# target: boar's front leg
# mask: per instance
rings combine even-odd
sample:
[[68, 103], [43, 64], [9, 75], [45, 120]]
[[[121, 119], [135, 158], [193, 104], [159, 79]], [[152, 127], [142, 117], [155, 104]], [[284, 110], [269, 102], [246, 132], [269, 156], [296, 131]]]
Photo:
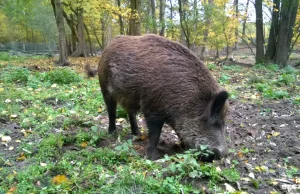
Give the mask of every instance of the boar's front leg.
[[157, 147], [159, 140], [163, 124], [164, 124], [165, 119], [154, 115], [149, 114], [151, 115], [145, 115], [146, 122], [149, 132], [149, 141], [147, 149], [147, 158], [153, 160], [157, 159]]
[[131, 110], [128, 115], [129, 115], [129, 119], [131, 127], [132, 134], [138, 136], [140, 135], [140, 131], [139, 131], [136, 119], [136, 113], [132, 112]]

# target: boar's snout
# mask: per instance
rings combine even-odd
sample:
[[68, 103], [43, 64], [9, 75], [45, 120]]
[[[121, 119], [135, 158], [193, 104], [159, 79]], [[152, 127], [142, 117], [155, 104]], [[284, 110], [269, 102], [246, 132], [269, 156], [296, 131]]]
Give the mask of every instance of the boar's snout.
[[213, 154], [214, 152], [215, 159], [220, 159], [225, 156], [226, 156], [228, 152], [228, 148], [226, 147], [215, 147], [213, 148], [212, 149]]
[[228, 153], [228, 148], [226, 147], [212, 147], [211, 146], [210, 151], [213, 153], [205, 156], [200, 157], [199, 159], [202, 161], [212, 162], [214, 160], [218, 160], [227, 155]]

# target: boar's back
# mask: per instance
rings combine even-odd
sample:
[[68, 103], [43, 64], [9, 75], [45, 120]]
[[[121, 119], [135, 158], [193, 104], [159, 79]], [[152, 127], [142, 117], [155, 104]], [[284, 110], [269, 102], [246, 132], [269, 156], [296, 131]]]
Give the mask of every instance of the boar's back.
[[114, 39], [103, 52], [99, 66], [99, 76], [101, 87], [126, 109], [136, 111], [141, 110], [145, 113], [150, 112], [155, 112], [165, 114], [174, 114], [190, 116], [199, 116], [199, 113], [203, 112], [209, 102], [220, 90], [217, 83], [203, 63], [187, 48], [177, 43], [155, 35], [147, 35], [143, 36], [119, 36]]

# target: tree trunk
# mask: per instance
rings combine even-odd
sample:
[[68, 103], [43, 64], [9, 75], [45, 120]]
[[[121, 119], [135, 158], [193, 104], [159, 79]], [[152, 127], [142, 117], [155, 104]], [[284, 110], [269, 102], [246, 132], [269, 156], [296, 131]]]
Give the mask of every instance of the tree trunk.
[[159, 35], [162, 36], [164, 36], [165, 30], [165, 21], [164, 16], [165, 18], [165, 10], [166, 0], [160, 0], [160, 21], [161, 27]]
[[275, 55], [276, 49], [276, 42], [278, 34], [279, 26], [279, 10], [280, 0], [273, 0], [273, 4], [272, 19], [271, 27], [270, 29], [268, 43], [266, 52], [265, 56], [265, 60], [268, 61], [269, 61], [273, 60]]
[[90, 36], [89, 31], [86, 25], [84, 25], [85, 30], [87, 35], [88, 40], [90, 49], [90, 56], [93, 56], [93, 51], [92, 44]]
[[242, 31], [242, 37], [246, 36], [245, 35], [246, 24], [248, 16], [246, 15], [248, 15], [249, 3], [250, 0], [247, 0], [246, 6], [245, 17], [243, 20]]
[[[121, 14], [120, 13], [118, 17], [119, 17], [120, 32], [121, 35], [124, 35], [125, 34], [124, 27], [123, 19]], [[117, 3], [119, 10], [121, 6], [121, 0], [117, 0]]]
[[[238, 0], [234, 0], [235, 14], [236, 19], [238, 20], [239, 16], [239, 5], [238, 7], [239, 1]], [[234, 48], [237, 49], [238, 41], [238, 25], [235, 30], [235, 35], [236, 39]]]
[[78, 47], [76, 51], [74, 52], [72, 56], [77, 57], [87, 57], [86, 50], [85, 40], [84, 35], [84, 25], [83, 14], [83, 10], [81, 9], [80, 8], [77, 14], [77, 20], [78, 22], [77, 27], [78, 43]]
[[173, 40], [174, 38], [174, 31], [173, 16], [173, 9], [172, 0], [169, 0], [170, 4], [170, 20], [172, 21], [171, 28], [171, 36]]
[[[141, 0], [130, 0], [131, 6], [131, 11], [132, 9], [131, 16], [129, 22], [129, 35], [133, 35], [136, 36], [141, 35], [141, 24], [140, 20]], [[138, 16], [133, 16], [136, 14], [138, 14]]]
[[152, 33], [157, 34], [157, 30], [156, 19], [156, 11], [155, 0], [150, 0], [151, 6], [151, 13], [152, 21], [151, 19], [152, 23]]
[[65, 33], [64, 24], [63, 9], [60, 0], [51, 0], [51, 2], [54, 12], [59, 35], [59, 59], [58, 64], [62, 66], [66, 66], [70, 65], [70, 62], [68, 60], [67, 50], [66, 43]]
[[262, 0], [255, 0], [255, 4], [256, 18], [256, 60], [256, 64], [261, 63], [264, 61], [264, 45], [263, 28], [263, 22], [262, 5]]
[[202, 59], [204, 58], [204, 54], [206, 49], [206, 45], [208, 37], [209, 30], [211, 22], [211, 19], [208, 12], [209, 11], [208, 7], [213, 5], [214, 1], [215, 0], [208, 0], [208, 4], [207, 2], [206, 5], [203, 5], [207, 7], [205, 9], [204, 7], [205, 27], [203, 39], [203, 45], [201, 49], [200, 58]]
[[64, 10], [63, 13], [64, 17], [67, 22], [68, 25], [71, 30], [72, 38], [71, 36], [70, 42], [69, 40], [71, 46], [72, 46], [70, 51], [72, 51], [69, 53], [70, 55], [76, 51], [76, 45], [78, 40], [77, 37], [75, 23], [74, 18], [71, 14], [70, 17], [70, 19], [65, 12]]
[[290, 33], [290, 30], [292, 30], [294, 26], [295, 22], [294, 21], [294, 17], [296, 17], [297, 11], [294, 11], [295, 7], [298, 8], [299, 2], [299, 0], [292, 0], [288, 1], [283, 1], [281, 7], [281, 18], [278, 37], [278, 41], [276, 49], [275, 59], [275, 63], [282, 67], [286, 66], [287, 65], [289, 49], [291, 40], [288, 40], [292, 38], [292, 33]]
[[180, 21], [181, 31], [181, 36], [183, 44], [187, 46], [189, 49], [190, 47], [190, 42], [189, 31], [186, 19], [186, 12], [183, 8], [187, 3], [187, 1], [185, 0], [183, 0], [183, 2], [182, 4], [182, 0], [178, 0], [179, 10]]

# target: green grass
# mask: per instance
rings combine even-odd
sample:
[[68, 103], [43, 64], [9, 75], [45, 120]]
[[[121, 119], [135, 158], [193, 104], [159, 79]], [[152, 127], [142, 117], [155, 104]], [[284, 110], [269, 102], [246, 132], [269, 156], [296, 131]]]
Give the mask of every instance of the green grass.
[[[190, 150], [184, 153], [166, 157], [156, 162], [146, 160], [138, 154], [132, 141], [125, 138], [125, 133], [120, 133], [118, 137], [107, 134], [107, 118], [103, 98], [99, 89], [98, 79], [86, 79], [80, 74], [68, 67], [56, 67], [52, 70], [44, 72], [32, 71], [16, 63], [7, 54], [0, 54], [0, 61], [9, 61], [9, 65], [0, 65], [0, 118], [8, 122], [17, 124], [19, 128], [14, 131], [8, 127], [0, 130], [0, 134], [13, 136], [17, 132], [23, 134], [18, 145], [9, 157], [0, 152], [0, 193], [5, 193], [16, 186], [16, 193], [169, 193], [199, 193], [201, 188], [194, 185], [204, 182], [207, 190], [211, 192], [224, 192], [224, 183], [234, 184], [240, 180], [240, 173], [234, 168], [239, 162], [234, 160], [228, 168], [221, 169], [214, 163], [203, 163], [198, 161], [199, 155], [206, 153], [204, 148], [200, 151]], [[220, 85], [229, 91], [231, 99], [241, 99], [257, 93], [259, 97], [255, 102], [284, 99], [292, 102], [296, 105], [300, 105], [299, 90], [299, 71], [290, 67], [278, 69], [276, 65], [264, 66], [256, 66], [248, 71], [239, 66], [227, 66], [219, 67], [210, 63], [208, 66], [218, 78]], [[68, 183], [56, 184], [51, 180], [58, 175], [66, 175]], [[117, 110], [117, 118], [128, 118], [126, 113], [120, 106]], [[15, 161], [22, 153], [25, 157], [24, 161]], [[286, 171], [291, 176], [295, 174], [295, 170], [291, 168]], [[245, 155], [250, 151], [246, 149], [242, 151]], [[130, 128], [124, 125], [124, 131]], [[106, 145], [109, 138], [110, 145]]]

